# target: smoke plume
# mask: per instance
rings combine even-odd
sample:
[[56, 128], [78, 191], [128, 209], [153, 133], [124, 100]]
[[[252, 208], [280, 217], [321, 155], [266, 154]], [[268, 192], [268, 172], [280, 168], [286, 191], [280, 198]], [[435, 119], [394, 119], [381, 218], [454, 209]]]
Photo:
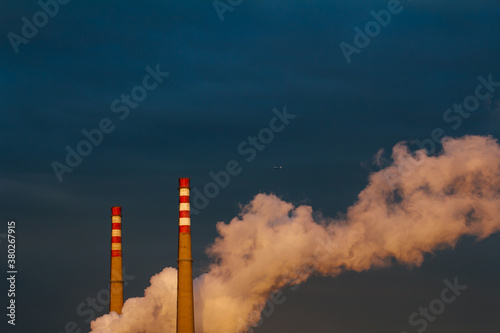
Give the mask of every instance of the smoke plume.
[[[259, 321], [261, 312], [270, 293], [285, 286], [302, 283], [313, 275], [335, 276], [347, 270], [358, 271], [390, 266], [395, 261], [408, 266], [420, 266], [425, 254], [444, 248], [453, 248], [461, 237], [467, 235], [481, 240], [500, 230], [500, 145], [491, 137], [467, 136], [458, 139], [446, 138], [442, 140], [442, 152], [435, 156], [428, 156], [424, 150], [411, 153], [404, 142], [393, 147], [392, 164], [370, 175], [367, 187], [359, 194], [358, 201], [348, 209], [344, 217], [335, 219], [318, 218], [310, 206], [295, 206], [281, 200], [274, 195], [259, 194], [233, 219], [227, 224], [220, 222], [216, 226], [220, 235], [206, 252], [214, 260], [207, 272], [195, 279], [195, 319], [197, 333], [226, 333], [244, 332]], [[151, 279], [151, 286], [145, 290], [145, 297], [126, 300], [122, 315], [108, 314], [92, 322], [92, 333], [144, 333], [175, 332], [176, 290], [176, 269], [167, 268]]]

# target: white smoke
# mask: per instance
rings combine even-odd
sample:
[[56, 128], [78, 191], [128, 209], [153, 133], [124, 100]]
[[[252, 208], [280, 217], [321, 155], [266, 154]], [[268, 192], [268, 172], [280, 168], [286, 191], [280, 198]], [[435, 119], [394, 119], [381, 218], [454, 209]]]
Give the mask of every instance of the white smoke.
[[[214, 260], [207, 272], [194, 280], [196, 333], [226, 333], [244, 332], [259, 321], [261, 312], [270, 293], [286, 285], [294, 285], [305, 281], [313, 274], [335, 276], [346, 270], [361, 271], [376, 267], [385, 267], [396, 261], [413, 267], [421, 264], [425, 254], [444, 248], [453, 248], [462, 235], [469, 235], [481, 240], [500, 230], [500, 145], [491, 137], [468, 136], [458, 139], [443, 139], [443, 151], [437, 156], [427, 156], [425, 151], [410, 152], [403, 142], [393, 148], [392, 165], [370, 175], [368, 186], [359, 194], [358, 201], [348, 209], [344, 219], [313, 218], [312, 208], [308, 206], [295, 207], [273, 195], [259, 194], [243, 209], [240, 215], [227, 224], [220, 222], [216, 226], [220, 235], [210, 247], [207, 254]], [[93, 333], [154, 333], [175, 332], [176, 292], [176, 269], [168, 268], [153, 277], [144, 297], [126, 300], [121, 317], [113, 313], [96, 319], [91, 325]]]

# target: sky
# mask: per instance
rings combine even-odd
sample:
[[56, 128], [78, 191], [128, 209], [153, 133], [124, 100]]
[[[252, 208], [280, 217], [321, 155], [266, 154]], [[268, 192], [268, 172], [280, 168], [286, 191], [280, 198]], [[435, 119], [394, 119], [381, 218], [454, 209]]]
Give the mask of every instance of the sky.
[[[176, 267], [177, 243], [178, 177], [190, 177], [192, 191], [206, 194], [191, 206], [199, 212], [192, 216], [194, 275], [206, 273], [212, 259], [206, 252], [218, 235], [216, 223], [231, 221], [258, 193], [270, 193], [294, 205], [309, 205], [318, 215], [334, 218], [345, 215], [369, 183], [369, 177], [391, 163], [391, 150], [398, 142], [406, 142], [410, 150], [426, 149], [429, 154], [440, 154], [442, 136], [457, 138], [469, 135], [500, 137], [500, 4], [493, 1], [313, 1], [278, 0], [268, 1], [70, 1], [1, 1], [0, 86], [0, 155], [0, 239], [2, 274], [6, 273], [8, 221], [16, 221], [16, 326], [9, 325], [4, 314], [1, 325], [10, 332], [90, 332], [90, 320], [106, 313], [107, 305], [97, 304], [95, 311], [89, 311], [88, 299], [102, 296], [109, 283], [110, 229], [110, 206], [123, 207], [124, 270], [126, 275], [125, 298], [142, 297], [151, 277], [167, 267]], [[254, 332], [336, 332], [418, 332], [409, 322], [409, 316], [440, 296], [446, 282], [456, 279], [468, 288], [425, 328], [425, 332], [498, 332], [498, 312], [500, 241], [498, 232], [478, 242], [470, 237], [462, 237], [453, 249], [445, 248], [426, 254], [422, 266], [410, 268], [395, 262], [393, 266], [360, 272], [348, 271], [334, 277], [313, 276], [297, 288], [283, 287], [285, 301], [273, 305]], [[227, 184], [213, 186], [213, 176], [230, 169], [234, 171]], [[8, 304], [6, 279], [2, 279], [2, 305]]]

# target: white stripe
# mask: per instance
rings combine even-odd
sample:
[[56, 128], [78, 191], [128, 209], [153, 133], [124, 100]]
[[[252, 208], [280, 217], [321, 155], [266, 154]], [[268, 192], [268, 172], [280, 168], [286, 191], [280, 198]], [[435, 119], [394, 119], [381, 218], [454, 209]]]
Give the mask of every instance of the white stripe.
[[121, 216], [112, 216], [112, 223], [121, 223]]
[[180, 203], [179, 206], [179, 211], [190, 211], [190, 204], [188, 203]]
[[114, 250], [121, 250], [122, 248], [122, 247], [121, 243], [112, 243], [111, 249]]
[[179, 195], [182, 196], [188, 196], [190, 195], [190, 191], [189, 188], [180, 188], [179, 191]]
[[179, 225], [181, 226], [186, 225], [190, 226], [190, 218], [179, 218]]
[[112, 235], [113, 237], [120, 236], [121, 238], [121, 230], [115, 229], [113, 229], [112, 231]]

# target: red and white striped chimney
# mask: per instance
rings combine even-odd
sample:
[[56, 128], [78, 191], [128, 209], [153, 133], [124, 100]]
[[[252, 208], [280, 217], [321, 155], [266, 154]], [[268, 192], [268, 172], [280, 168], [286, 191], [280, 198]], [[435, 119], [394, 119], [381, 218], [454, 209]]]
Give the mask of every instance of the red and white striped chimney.
[[111, 255], [110, 278], [110, 305], [109, 310], [121, 314], [123, 305], [123, 286], [122, 251], [121, 226], [121, 220], [122, 216], [121, 211], [121, 207], [111, 207], [112, 215]]
[[178, 259], [178, 277], [177, 300], [177, 322], [176, 333], [194, 333], [194, 314], [193, 291], [192, 257], [191, 244], [190, 204], [190, 195], [189, 178], [179, 178], [179, 236]]

